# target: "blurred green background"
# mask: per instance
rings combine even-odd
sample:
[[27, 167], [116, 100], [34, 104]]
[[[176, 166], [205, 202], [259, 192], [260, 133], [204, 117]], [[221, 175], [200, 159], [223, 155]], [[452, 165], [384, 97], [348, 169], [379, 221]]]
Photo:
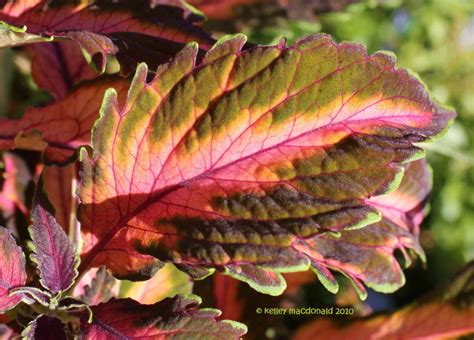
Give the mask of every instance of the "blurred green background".
[[[394, 295], [379, 297], [373, 302], [382, 309], [392, 309], [408, 303], [440, 283], [445, 281], [466, 262], [474, 258], [474, 0], [355, 0], [338, 2], [344, 3], [342, 11], [312, 15], [310, 6], [323, 1], [306, 1], [307, 9], [302, 7], [292, 8], [296, 15], [273, 8], [269, 4], [253, 5], [240, 9], [240, 18], [234, 19], [231, 26], [224, 22], [208, 24], [210, 29], [227, 33], [240, 31], [246, 33], [252, 42], [265, 44], [274, 43], [285, 36], [290, 43], [302, 36], [317, 32], [331, 33], [337, 41], [350, 41], [363, 43], [371, 53], [381, 49], [394, 51], [398, 57], [398, 65], [415, 71], [426, 84], [434, 97], [443, 104], [454, 107], [458, 114], [457, 119], [446, 135], [428, 146], [428, 158], [434, 170], [434, 188], [431, 200], [431, 211], [424, 223], [421, 235], [421, 242], [427, 254], [427, 263], [425, 267], [419, 262], [406, 271], [407, 284]], [[321, 299], [321, 293], [311, 293], [313, 299]]]

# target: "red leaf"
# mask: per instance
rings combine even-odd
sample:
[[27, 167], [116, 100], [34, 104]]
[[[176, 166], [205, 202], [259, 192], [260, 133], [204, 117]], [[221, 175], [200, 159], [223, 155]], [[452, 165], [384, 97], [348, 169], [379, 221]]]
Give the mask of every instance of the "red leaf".
[[[64, 99], [42, 108], [34, 108], [28, 109], [22, 118], [18, 120], [4, 119], [0, 121], [0, 149], [21, 148], [34, 150], [38, 145], [37, 140], [28, 141], [35, 131], [41, 134], [42, 140], [46, 143], [43, 154], [46, 162], [51, 163], [65, 163], [74, 156], [77, 148], [90, 143], [90, 131], [99, 114], [100, 104], [106, 89], [113, 87], [124, 100], [126, 91], [130, 83], [126, 80], [101, 79], [82, 85], [72, 92]], [[18, 145], [18, 134], [23, 134], [23, 143]]]
[[17, 0], [13, 1], [9, 0], [3, 0], [0, 4], [1, 8], [1, 12], [13, 17], [17, 17], [20, 16], [29, 10], [44, 2], [44, 0]]
[[142, 305], [131, 299], [114, 299], [106, 303], [91, 307], [93, 314], [93, 319], [91, 323], [87, 323], [87, 315], [84, 315], [82, 339], [99, 340], [120, 339], [124, 338], [131, 339], [141, 339], [145, 338], [156, 339], [171, 339], [177, 336], [189, 339], [195, 338], [230, 339], [236, 339], [246, 333], [246, 327], [236, 322], [224, 321], [217, 322], [215, 318], [221, 313], [217, 310], [207, 309], [200, 310], [196, 307], [200, 304], [200, 299], [195, 296], [184, 297], [176, 296], [151, 305]]
[[[27, 39], [36, 36], [48, 36], [60, 41], [66, 39], [72, 40], [78, 44], [88, 62], [92, 62], [101, 73], [105, 70], [107, 56], [115, 54], [122, 67], [122, 73], [130, 73], [138, 63], [144, 61], [155, 67], [160, 64], [167, 61], [189, 41], [198, 41], [205, 50], [215, 41], [198, 26], [193, 24], [197, 17], [184, 4], [180, 5], [175, 1], [136, 0], [132, 2], [125, 0], [110, 2], [98, 0], [74, 4], [58, 1], [42, 1], [35, 6], [30, 6], [29, 1], [21, 0], [16, 7], [20, 7], [24, 3], [27, 8], [21, 11], [13, 10], [6, 4], [0, 11], [0, 20], [12, 26], [28, 28], [23, 42], [21, 34], [11, 43], [15, 45], [32, 42], [37, 42], [41, 39]], [[51, 44], [44, 46], [35, 46], [30, 48], [33, 52], [33, 70], [33, 75], [40, 85], [53, 92], [60, 99], [77, 82], [94, 76], [92, 72], [85, 71], [82, 60], [78, 59], [78, 49], [66, 50], [64, 44], [58, 46]], [[47, 65], [47, 69], [42, 69], [42, 65]], [[53, 78], [59, 83], [52, 83]]]
[[216, 20], [225, 20], [232, 19], [235, 15], [235, 11], [238, 7], [246, 5], [252, 5], [264, 3], [269, 3], [276, 2], [273, 0], [228, 0], [224, 1], [216, 0], [189, 0], [188, 2], [196, 7], [200, 10], [205, 13], [205, 15], [211, 19]]
[[[32, 178], [32, 176], [26, 164], [23, 159], [16, 155], [11, 153], [4, 153], [3, 155], [4, 171], [2, 175], [4, 181], [2, 185], [2, 189], [0, 192], [0, 204], [3, 216], [8, 222], [14, 217], [15, 209], [18, 208], [23, 214], [27, 215], [28, 213], [25, 203], [25, 191]], [[12, 227], [15, 225], [12, 222]]]
[[9, 230], [8, 230], [0, 226], [0, 261], [1, 265], [0, 270], [0, 314], [16, 306], [21, 301], [21, 297], [18, 295], [9, 296], [10, 289], [23, 286], [26, 282], [25, 259], [22, 249], [17, 245]]
[[80, 47], [73, 42], [65, 41], [63, 42], [45, 43], [28, 46], [27, 49], [31, 57], [32, 73], [33, 78], [40, 88], [47, 90], [51, 93], [58, 99], [64, 98], [68, 92], [72, 90], [73, 86], [83, 80], [92, 79], [100, 75], [88, 65], [83, 56]]
[[75, 217], [75, 213], [74, 208], [76, 203], [76, 199], [74, 193], [76, 174], [76, 164], [74, 163], [64, 167], [46, 166], [43, 172], [44, 188], [53, 207], [55, 207], [55, 217], [57, 222], [69, 236], [72, 233], [71, 226], [75, 222], [71, 221], [71, 217]]
[[[80, 216], [86, 244], [81, 270], [105, 264], [117, 276], [149, 277], [164, 262], [172, 262], [196, 278], [208, 275], [216, 268], [266, 293], [279, 294], [286, 287], [281, 272], [304, 271], [310, 267], [331, 281], [328, 268], [339, 270], [357, 280], [365, 280], [374, 288], [390, 292], [404, 283], [392, 254], [393, 249], [401, 245], [405, 235], [388, 223], [382, 228], [367, 226], [381, 220], [380, 213], [367, 202], [370, 197], [393, 191], [399, 185], [403, 172], [402, 164], [419, 157], [422, 150], [413, 145], [439, 133], [454, 115], [431, 100], [422, 84], [406, 71], [395, 67], [393, 55], [379, 52], [369, 57], [362, 46], [348, 43], [336, 44], [326, 35], [315, 35], [299, 41], [292, 48], [281, 45], [240, 51], [246, 40], [241, 36], [223, 39], [209, 52], [201, 64], [195, 66], [197, 47], [189, 46], [170, 63], [160, 68], [154, 80], [146, 83], [147, 67], [139, 66], [125, 105], [120, 105], [112, 91], [107, 93], [93, 136], [94, 155], [83, 154]], [[371, 243], [382, 242], [375, 258], [385, 267], [396, 271], [386, 274], [365, 272], [363, 267], [373, 254]], [[335, 232], [347, 235], [340, 240], [334, 236]], [[356, 262], [344, 266], [350, 258]]]
[[343, 325], [335, 319], [321, 317], [306, 325], [296, 332], [293, 339], [298, 340], [311, 340], [316, 338], [327, 339], [371, 339], [375, 340], [380, 339], [387, 340], [394, 339], [440, 339], [455, 338], [474, 333], [474, 312], [472, 283], [474, 282], [474, 263], [470, 262], [465, 269], [446, 286], [422, 300], [416, 302], [409, 306], [391, 314], [376, 316], [364, 319], [358, 319], [351, 322], [347, 322]]
[[[263, 14], [272, 15], [279, 15], [284, 9], [288, 12], [287, 16], [292, 19], [305, 20], [315, 20], [314, 14], [318, 14], [323, 13], [342, 10], [352, 3], [360, 2], [360, 0], [266, 0], [228, 0], [224, 1], [220, 0], [189, 0], [188, 2], [204, 12], [207, 17], [212, 20], [225, 20], [229, 21], [236, 18], [250, 20], [245, 15], [249, 13], [253, 14], [260, 8], [264, 8]], [[244, 11], [240, 10], [245, 7], [248, 8]]]
[[221, 275], [214, 275], [213, 280], [214, 294], [214, 298], [216, 302], [216, 306], [218, 309], [223, 311], [223, 317], [228, 319], [235, 320], [242, 320], [242, 315], [246, 302], [243, 296], [239, 296], [239, 287], [242, 283], [231, 278], [227, 276]]

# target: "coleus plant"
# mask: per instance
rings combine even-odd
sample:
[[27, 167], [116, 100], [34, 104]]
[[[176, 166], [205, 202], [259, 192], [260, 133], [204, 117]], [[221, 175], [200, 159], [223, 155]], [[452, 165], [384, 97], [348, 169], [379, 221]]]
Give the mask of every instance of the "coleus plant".
[[[423, 257], [417, 234], [430, 186], [426, 169], [420, 144], [440, 134], [454, 117], [454, 112], [433, 101], [420, 81], [407, 70], [396, 68], [393, 54], [381, 51], [371, 55], [359, 44], [334, 42], [328, 34], [311, 35], [288, 47], [284, 40], [272, 47], [248, 44], [244, 35], [225, 36], [216, 42], [196, 24], [200, 13], [179, 0], [93, 1], [18, 0], [0, 2], [0, 46], [9, 47], [24, 45], [31, 58], [33, 80], [54, 98], [48, 106], [29, 108], [19, 120], [0, 120], [0, 148], [40, 151], [43, 162], [36, 164], [36, 195], [30, 210], [17, 194], [13, 203], [5, 193], [1, 197], [10, 207], [20, 206], [32, 223], [29, 229], [31, 252], [28, 272], [26, 259], [10, 229], [0, 228], [0, 307], [13, 333], [21, 331], [25, 338], [80, 337], [88, 339], [117, 338], [240, 338], [247, 330], [241, 323], [218, 320], [219, 310], [197, 308], [201, 300], [193, 294], [162, 298], [163, 278], [155, 280], [167, 268], [176, 268], [193, 279], [203, 279], [216, 271], [244, 282], [262, 294], [279, 295], [286, 289], [285, 273], [311, 271], [328, 290], [336, 294], [339, 284], [332, 272], [338, 271], [351, 280], [363, 300], [367, 295], [365, 285], [379, 292], [391, 293], [404, 284], [404, 275], [393, 253], [400, 248], [409, 264], [413, 252]], [[56, 214], [43, 191], [43, 185], [60, 212]], [[184, 294], [191, 289], [185, 278], [178, 280]], [[143, 285], [112, 279], [109, 273], [119, 280], [148, 281]], [[13, 175], [3, 188], [15, 188]], [[407, 184], [398, 187], [405, 171]], [[74, 165], [81, 164], [79, 177]], [[90, 272], [101, 266], [95, 276]], [[73, 184], [78, 187], [74, 197]]]
[[[4, 312], [13, 308], [21, 301], [28, 303], [31, 308], [17, 311], [26, 318], [33, 316], [33, 320], [28, 323], [22, 333], [23, 337], [29, 339], [65, 339], [73, 336], [94, 339], [113, 337], [130, 338], [145, 336], [152, 338], [163, 338], [178, 335], [182, 337], [238, 337], [246, 331], [246, 327], [235, 322], [225, 321], [216, 322], [215, 318], [221, 313], [217, 310], [205, 309], [198, 310], [200, 299], [195, 296], [176, 296], [153, 304], [143, 305], [131, 299], [115, 299], [100, 304], [108, 288], [108, 284], [102, 284], [99, 280], [106, 282], [107, 278], [101, 278], [100, 274], [91, 282], [91, 286], [85, 287], [85, 294], [78, 299], [71, 298], [68, 293], [78, 275], [79, 255], [76, 248], [54, 217], [54, 211], [47, 198], [41, 190], [41, 183], [33, 204], [32, 215], [32, 224], [29, 229], [33, 246], [30, 258], [37, 266], [41, 288], [26, 285], [25, 257], [21, 248], [17, 246], [15, 241], [8, 229], [0, 228], [2, 268], [0, 275], [0, 295], [1, 301], [0, 312]], [[99, 293], [99, 298], [93, 298]]]

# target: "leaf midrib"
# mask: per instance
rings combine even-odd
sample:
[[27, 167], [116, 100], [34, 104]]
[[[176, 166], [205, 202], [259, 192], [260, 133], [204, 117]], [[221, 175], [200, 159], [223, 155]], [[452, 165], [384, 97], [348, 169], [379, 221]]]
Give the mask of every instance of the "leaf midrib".
[[[329, 124], [304, 133], [264, 149], [258, 151], [252, 154], [229, 163], [217, 168], [212, 169], [180, 183], [172, 185], [160, 191], [158, 195], [152, 196], [133, 210], [122, 217], [120, 219], [112, 228], [103, 235], [102, 235], [100, 240], [87, 254], [81, 263], [79, 270], [81, 273], [88, 268], [90, 264], [97, 255], [105, 246], [122, 228], [126, 227], [127, 223], [141, 212], [153, 204], [158, 202], [169, 194], [203, 178], [206, 178], [214, 173], [240, 162], [244, 161], [261, 153], [266, 152], [274, 148], [277, 148], [296, 139], [301, 138], [308, 134], [311, 134], [319, 130], [330, 127], [334, 127], [343, 123], [337, 123], [335, 124]], [[387, 118], [387, 116], [358, 120], [352, 120], [343, 124], [377, 120], [380, 118]], [[405, 116], [395, 116], [399, 118]], [[410, 115], [406, 115], [407, 118]]]

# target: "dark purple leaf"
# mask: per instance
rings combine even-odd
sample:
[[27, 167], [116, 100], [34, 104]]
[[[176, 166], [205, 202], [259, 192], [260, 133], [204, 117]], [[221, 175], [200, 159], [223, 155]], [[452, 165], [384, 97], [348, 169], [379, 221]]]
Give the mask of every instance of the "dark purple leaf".
[[58, 319], [50, 316], [44, 315], [39, 315], [35, 320], [31, 321], [22, 333], [22, 339], [33, 340], [66, 340], [67, 338], [65, 330], [65, 325]]

